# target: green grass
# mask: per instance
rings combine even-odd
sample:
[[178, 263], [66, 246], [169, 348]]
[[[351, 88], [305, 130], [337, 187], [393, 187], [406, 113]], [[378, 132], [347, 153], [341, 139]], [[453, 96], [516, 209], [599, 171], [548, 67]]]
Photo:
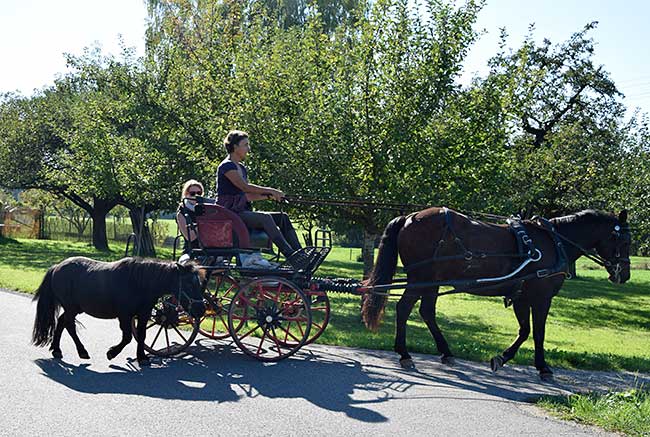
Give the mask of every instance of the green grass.
[[[549, 365], [561, 367], [606, 370], [650, 371], [650, 270], [641, 270], [649, 264], [649, 258], [632, 257], [632, 266], [640, 269], [632, 271], [632, 279], [622, 286], [617, 286], [607, 281], [607, 272], [587, 260], [578, 263], [578, 279], [568, 281], [553, 302], [548, 321], [545, 344]], [[511, 308], [505, 309], [501, 298], [489, 298], [460, 294], [440, 297], [438, 304], [438, 321], [455, 355], [461, 358], [485, 362], [508, 346], [516, 336], [518, 326]], [[97, 252], [87, 243], [29, 240], [0, 244], [0, 287], [32, 292], [37, 288], [47, 268], [69, 256], [80, 255], [107, 260], [120, 259], [124, 249], [121, 244], [111, 246], [112, 253]], [[383, 323], [378, 333], [368, 332], [360, 321], [358, 296], [331, 293], [332, 309], [331, 323], [318, 343], [392, 350], [394, 337], [395, 300], [389, 301]], [[323, 276], [362, 278], [362, 264], [355, 261], [360, 249], [335, 248], [317, 274]], [[434, 343], [426, 327], [418, 315], [416, 306], [410, 318], [407, 343], [412, 352], [437, 353]], [[533, 343], [531, 338], [526, 341], [513, 361], [519, 364], [531, 365], [533, 361]], [[171, 250], [157, 248], [159, 257], [170, 259]]]
[[621, 432], [633, 436], [650, 436], [650, 392], [639, 388], [623, 392], [600, 394], [595, 393], [556, 397], [543, 397], [538, 401], [538, 405], [548, 410], [558, 417], [567, 420], [572, 420], [587, 424], [600, 426], [608, 430]]

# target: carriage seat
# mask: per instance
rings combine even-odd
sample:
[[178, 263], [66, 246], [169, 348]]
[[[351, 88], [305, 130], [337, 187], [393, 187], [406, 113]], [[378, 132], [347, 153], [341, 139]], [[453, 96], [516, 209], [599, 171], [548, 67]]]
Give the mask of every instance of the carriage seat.
[[267, 233], [262, 230], [256, 229], [248, 229], [237, 214], [219, 205], [212, 204], [197, 205], [196, 218], [197, 234], [202, 246], [206, 248], [232, 248], [257, 249], [272, 249], [272, 242]]

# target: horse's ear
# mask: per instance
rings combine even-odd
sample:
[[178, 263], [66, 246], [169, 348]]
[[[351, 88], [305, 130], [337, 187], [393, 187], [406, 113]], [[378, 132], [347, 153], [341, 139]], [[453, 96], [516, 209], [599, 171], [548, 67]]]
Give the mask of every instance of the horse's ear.
[[620, 213], [618, 219], [621, 224], [625, 224], [627, 221], [628, 217], [628, 213], [626, 209], [623, 209]]

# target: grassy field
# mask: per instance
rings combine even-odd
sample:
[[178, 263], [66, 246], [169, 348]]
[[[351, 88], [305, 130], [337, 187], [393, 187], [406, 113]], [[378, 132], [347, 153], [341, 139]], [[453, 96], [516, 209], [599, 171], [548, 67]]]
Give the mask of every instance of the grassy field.
[[587, 424], [600, 426], [608, 430], [620, 432], [633, 436], [650, 436], [650, 391], [639, 389], [633, 389], [628, 391], [615, 393], [575, 395], [558, 397], [544, 397], [538, 401], [538, 405], [548, 410], [555, 415], [566, 420], [572, 420]]
[[[605, 271], [587, 260], [578, 264], [579, 278], [567, 282], [553, 302], [547, 325], [546, 343], [547, 359], [551, 366], [606, 370], [650, 371], [650, 272], [647, 268], [650, 260], [646, 258], [633, 258], [632, 280], [620, 287], [609, 283]], [[460, 294], [441, 297], [438, 303], [438, 321], [449, 342], [453, 352], [459, 357], [479, 361], [486, 361], [509, 345], [515, 338], [518, 328], [512, 309], [504, 309], [501, 298], [486, 298]], [[90, 245], [83, 243], [31, 240], [19, 240], [0, 244], [0, 287], [32, 292], [37, 288], [47, 268], [69, 256], [82, 255], [107, 260], [119, 259], [124, 248], [120, 245], [111, 246], [112, 252], [107, 254], [95, 251]], [[330, 324], [318, 343], [392, 350], [394, 329], [395, 300], [389, 302], [383, 324], [377, 334], [367, 331], [359, 319], [359, 297], [340, 294], [331, 294], [333, 312]], [[319, 271], [317, 275], [357, 278], [362, 277], [362, 266], [356, 259], [360, 249], [335, 248]], [[408, 345], [413, 352], [436, 353], [434, 342], [415, 309], [409, 322]], [[534, 359], [532, 337], [522, 347], [514, 362], [530, 365]], [[170, 249], [158, 249], [160, 257], [170, 259]]]

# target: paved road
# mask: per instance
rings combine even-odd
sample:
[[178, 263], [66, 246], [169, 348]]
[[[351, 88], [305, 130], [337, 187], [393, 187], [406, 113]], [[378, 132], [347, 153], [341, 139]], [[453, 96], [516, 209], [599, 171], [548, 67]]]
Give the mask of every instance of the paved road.
[[33, 347], [29, 342], [35, 307], [27, 296], [0, 291], [0, 435], [199, 435], [390, 435], [606, 435], [595, 429], [553, 419], [525, 401], [542, 393], [567, 393], [576, 386], [571, 378], [603, 385], [623, 382], [619, 377], [606, 374], [562, 374], [554, 384], [540, 383], [533, 368], [510, 367], [493, 376], [484, 364], [461, 362], [452, 369], [443, 367], [434, 356], [414, 354], [419, 370], [405, 372], [398, 367], [393, 353], [316, 345], [281, 363], [263, 364], [246, 357], [229, 342], [202, 341], [190, 349], [192, 354], [179, 359], [154, 359], [151, 368], [140, 369], [129, 357], [135, 356], [135, 343], [131, 343], [112, 363], [105, 358], [106, 349], [120, 339], [117, 321], [103, 321], [83, 316], [78, 318], [85, 326], [80, 335], [91, 356], [90, 360], [80, 360], [68, 335], [64, 333], [62, 344], [64, 360], [53, 360], [46, 349]]

